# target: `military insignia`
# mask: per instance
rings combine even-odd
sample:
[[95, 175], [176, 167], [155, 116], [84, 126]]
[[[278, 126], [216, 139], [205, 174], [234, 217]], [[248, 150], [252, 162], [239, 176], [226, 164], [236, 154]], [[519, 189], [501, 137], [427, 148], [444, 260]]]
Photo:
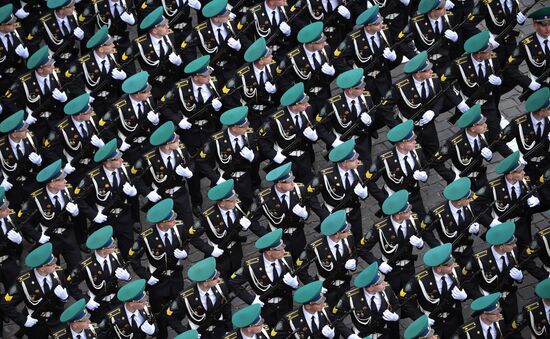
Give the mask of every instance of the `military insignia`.
[[166, 315], [170, 316], [174, 313], [173, 312], [169, 306], [166, 311]]
[[341, 51], [338, 49], [337, 48], [334, 52], [334, 56], [338, 57], [339, 56], [341, 55]]
[[401, 288], [401, 292], [400, 290], [399, 294], [401, 297], [405, 297], [406, 293], [403, 288], [402, 290]]
[[201, 149], [200, 155], [199, 156], [203, 159], [205, 159], [207, 156], [207, 154], [203, 151]]
[[77, 186], [74, 190], [74, 194], [77, 195], [81, 192], [81, 189]]
[[100, 119], [99, 122], [99, 126], [103, 127], [106, 123], [106, 121], [102, 119]]
[[65, 76], [66, 78], [70, 78], [72, 75], [68, 69], [65, 73]]
[[225, 85], [222, 89], [222, 92], [225, 94], [229, 93], [230, 89], [226, 86]]
[[442, 74], [440, 79], [442, 82], [446, 81], [447, 78], [445, 74]]
[[82, 15], [84, 14], [80, 14], [78, 18], [79, 22], [83, 22], [87, 19]]
[[145, 9], [149, 6], [147, 6], [147, 2], [146, 1], [142, 3], [144, 4], [141, 5], [141, 9]]
[[13, 298], [13, 296], [12, 296], [8, 293], [7, 293], [4, 298], [6, 300], [4, 301], [10, 302]]
[[264, 128], [260, 128], [259, 132], [258, 132], [261, 137], [262, 135], [262, 137], [266, 135], [266, 132]]

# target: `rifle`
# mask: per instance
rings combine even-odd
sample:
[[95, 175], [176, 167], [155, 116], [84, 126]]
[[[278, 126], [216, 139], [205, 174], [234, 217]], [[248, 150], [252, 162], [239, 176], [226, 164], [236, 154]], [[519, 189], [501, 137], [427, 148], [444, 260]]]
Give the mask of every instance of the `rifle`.
[[[434, 157], [433, 155], [432, 158], [423, 166], [419, 163], [418, 171], [422, 171], [430, 168], [432, 164], [438, 161], [439, 161], [439, 157], [436, 155], [443, 156], [444, 156], [448, 154], [448, 146], [444, 144], [439, 150]], [[403, 181], [402, 183], [403, 187], [407, 187], [414, 181], [412, 180], [416, 181], [418, 180], [414, 179], [413, 173], [408, 173], [406, 174], [408, 175], [403, 177]]]
[[[550, 75], [550, 66], [546, 65], [546, 70], [538, 77], [536, 81], [539, 83], [541, 83], [545, 81]], [[519, 96], [519, 100], [523, 102], [524, 101], [532, 94], [535, 92], [530, 89], [527, 89], [526, 91]]]
[[217, 322], [222, 322], [219, 319], [219, 314], [229, 305], [231, 305], [232, 300], [238, 297], [234, 294], [229, 294], [229, 298], [225, 298], [223, 295], [222, 301], [219, 305], [212, 310], [207, 310], [206, 317], [205, 321], [196, 329], [200, 334], [202, 332], [213, 324]]

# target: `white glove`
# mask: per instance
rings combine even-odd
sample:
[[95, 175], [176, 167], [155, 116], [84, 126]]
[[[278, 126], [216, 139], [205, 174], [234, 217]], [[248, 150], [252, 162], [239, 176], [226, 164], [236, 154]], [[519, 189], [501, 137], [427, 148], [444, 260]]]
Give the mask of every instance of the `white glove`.
[[224, 252], [224, 250], [219, 248], [217, 245], [214, 245], [214, 247], [212, 251], [211, 255], [216, 258], [220, 257]]
[[365, 112], [360, 115], [360, 118], [363, 124], [367, 126], [370, 126], [372, 122], [372, 118]]
[[30, 13], [26, 11], [22, 8], [20, 8], [15, 12], [15, 16], [20, 19], [25, 19]]
[[272, 94], [276, 92], [277, 90], [276, 86], [274, 85], [269, 81], [267, 81], [264, 86], [265, 90], [269, 93]]
[[42, 157], [38, 154], [35, 152], [33, 152], [29, 154], [29, 160], [34, 164], [38, 166], [40, 166], [42, 162]]
[[383, 319], [386, 321], [397, 321], [399, 320], [399, 316], [397, 313], [393, 312], [388, 309], [386, 309], [383, 313]]
[[451, 292], [452, 298], [459, 301], [463, 301], [467, 298], [467, 294], [463, 289], [459, 289], [458, 286], [455, 285]]
[[455, 6], [455, 5], [452, 1], [448, 0], [447, 0], [445, 4], [445, 8], [448, 10], [450, 10], [454, 8]]
[[309, 126], [304, 129], [303, 134], [304, 136], [313, 142], [317, 141], [318, 137], [317, 132], [314, 130]]
[[500, 45], [494, 38], [494, 37], [491, 33], [490, 37], [489, 42], [492, 46], [494, 50], [495, 49], [499, 47]]
[[515, 267], [513, 267], [510, 271], [509, 273], [510, 277], [518, 282], [520, 282], [522, 281], [524, 276], [523, 275], [522, 271], [518, 269]]
[[198, 11], [201, 10], [202, 5], [201, 4], [199, 0], [188, 0], [188, 6]]
[[180, 56], [173, 52], [169, 55], [169, 61], [176, 66], [180, 66], [182, 64], [182, 60]]
[[527, 161], [523, 158], [523, 155], [520, 155], [519, 162], [519, 163], [523, 165], [527, 165]]
[[435, 322], [433, 319], [429, 318], [428, 319], [429, 326], [433, 326], [433, 325]]
[[350, 19], [351, 18], [351, 14], [349, 10], [349, 9], [342, 5], [341, 5], [339, 6], [338, 6], [337, 10], [340, 15], [346, 19]]
[[37, 324], [38, 320], [34, 318], [30, 315], [27, 315], [26, 321], [24, 325], [24, 326], [28, 328], [32, 327]]
[[113, 78], [116, 80], [125, 80], [127, 77], [127, 75], [125, 71], [124, 70], [120, 70], [116, 68], [114, 68], [111, 73], [112, 78]]
[[420, 126], [423, 126], [427, 124], [432, 121], [435, 115], [435, 113], [431, 110], [427, 110], [422, 116], [422, 117], [419, 121]]
[[242, 46], [240, 41], [235, 39], [232, 37], [230, 37], [227, 41], [228, 46], [233, 49], [237, 51], [239, 51], [240, 50]]
[[136, 187], [127, 182], [123, 185], [123, 192], [127, 195], [131, 197], [132, 197], [136, 196], [137, 192], [137, 191]]
[[184, 259], [188, 256], [187, 252], [183, 249], [179, 250], [181, 249], [176, 248], [173, 253], [175, 258], [180, 259], [178, 260], [182, 260]]
[[289, 36], [291, 33], [291, 27], [284, 21], [279, 24], [279, 28], [281, 31], [285, 36]]
[[14, 229], [10, 229], [12, 230], [8, 231], [7, 236], [9, 240], [16, 244], [20, 244], [22, 241], [22, 237], [20, 233], [15, 231]]
[[147, 118], [152, 124], [156, 126], [160, 122], [159, 115], [158, 113], [154, 113], [154, 111], [149, 111], [147, 114]]
[[423, 171], [416, 170], [413, 174], [413, 178], [418, 181], [426, 182], [428, 178], [427, 172]]
[[93, 220], [94, 222], [99, 224], [103, 223], [107, 220], [107, 216], [100, 212], [98, 212], [96, 216], [95, 216]]
[[175, 170], [178, 175], [183, 177], [187, 179], [191, 178], [193, 175], [193, 174], [189, 169], [188, 167], [183, 167], [181, 164], [177, 166]]
[[94, 298], [90, 298], [88, 302], [86, 304], [86, 308], [92, 311], [96, 310], [100, 305], [99, 303], [94, 300]]
[[130, 280], [130, 273], [125, 269], [121, 267], [118, 267], [115, 271], [115, 275], [117, 279], [126, 281]]
[[491, 74], [488, 79], [490, 84], [494, 85], [495, 86], [500, 86], [502, 83], [502, 79], [499, 77], [493, 74]]
[[95, 98], [94, 97], [90, 95], [89, 98], [89, 102], [90, 104], [94, 102], [95, 100]]
[[330, 65], [329, 64], [325, 62], [322, 66], [321, 69], [321, 71], [325, 74], [329, 76], [333, 76], [335, 74], [335, 70], [334, 66]]
[[539, 88], [540, 90], [541, 84], [534, 80], [532, 80], [528, 87], [529, 89], [533, 91], [537, 91]]
[[242, 227], [242, 229], [246, 231], [250, 227], [251, 223], [251, 222], [247, 217], [243, 216], [242, 216], [239, 221], [239, 223]]
[[424, 243], [424, 241], [420, 238], [415, 235], [412, 235], [409, 239], [409, 243], [419, 249], [423, 247]]
[[49, 241], [50, 239], [50, 237], [46, 235], [43, 233], [42, 233], [38, 241], [41, 244], [43, 244]]
[[159, 195], [156, 190], [154, 190], [147, 194], [146, 198], [150, 201], [154, 203], [155, 203], [162, 199], [162, 196]]
[[105, 144], [103, 140], [96, 135], [94, 133], [91, 138], [90, 140], [91, 144], [97, 148], [100, 148], [104, 146]]
[[292, 208], [292, 212], [296, 215], [303, 219], [307, 219], [308, 215], [308, 213], [306, 207], [304, 207], [298, 204], [297, 204]]
[[356, 195], [362, 199], [366, 199], [368, 196], [368, 188], [364, 187], [360, 184], [357, 184], [354, 188], [354, 192]]
[[143, 332], [150, 336], [154, 334], [155, 330], [155, 325], [150, 323], [149, 321], [144, 321], [141, 326], [140, 328], [142, 332]]
[[480, 227], [479, 223], [475, 222], [474, 223], [470, 225], [468, 230], [470, 234], [478, 234], [480, 229]]
[[69, 296], [67, 290], [61, 285], [57, 285], [55, 289], [54, 290], [55, 295], [61, 300], [64, 300], [68, 299]]
[[124, 12], [120, 17], [120, 19], [129, 25], [134, 25], [135, 23], [135, 19], [133, 14], [129, 14], [126, 12]]
[[74, 217], [75, 217], [79, 214], [79, 210], [78, 205], [72, 202], [68, 202], [65, 207], [66, 210]]
[[347, 260], [344, 266], [347, 270], [352, 270], [352, 271], [356, 270], [357, 266], [357, 264], [356, 259], [351, 259]]
[[518, 12], [516, 16], [516, 19], [519, 25], [523, 25], [526, 20], [526, 16], [521, 12]]
[[322, 329], [322, 334], [327, 338], [333, 338], [335, 335], [335, 330], [327, 325], [325, 325]]
[[528, 206], [532, 208], [540, 204], [540, 200], [536, 197], [535, 196], [531, 196], [531, 197], [527, 199]]
[[294, 289], [295, 289], [298, 287], [299, 283], [297, 277], [290, 274], [290, 272], [287, 272], [283, 277], [283, 282], [287, 285]]
[[461, 111], [459, 112], [463, 113], [470, 109], [469, 105], [466, 104], [465, 101], [463, 101], [457, 105], [457, 108]]
[[182, 129], [187, 130], [191, 128], [192, 127], [192, 123], [190, 123], [186, 117], [183, 117], [181, 121], [178, 124], [178, 126]]
[[362, 339], [362, 337], [360, 337], [356, 334], [353, 333], [346, 338], [348, 339]]
[[400, 0], [400, 1], [403, 5], [408, 6], [410, 2], [410, 0]]
[[457, 42], [458, 40], [458, 35], [455, 31], [448, 29], [444, 32], [444, 37], [453, 42]]
[[66, 102], [67, 101], [67, 97], [66, 93], [61, 91], [57, 88], [55, 88], [52, 92], [52, 97], [58, 101], [62, 102]]
[[12, 185], [8, 180], [9, 179], [3, 179], [2, 183], [0, 183], [0, 187], [4, 188], [6, 190], [4, 191], [8, 191], [13, 187], [13, 183]]
[[252, 162], [253, 161], [255, 156], [253, 152], [246, 146], [241, 149], [240, 154], [241, 156], [250, 162]]
[[33, 114], [28, 114], [28, 116], [25, 121], [26, 124], [30, 125], [34, 124], [37, 120], [36, 118], [31, 115]]
[[264, 305], [264, 301], [263, 303], [260, 299], [260, 296], [256, 295], [255, 299], [253, 300], [252, 304], [258, 304], [263, 307]]
[[490, 161], [492, 159], [493, 155], [492, 151], [486, 147], [485, 146], [482, 150], [481, 148], [481, 154], [484, 159], [488, 161]]
[[74, 172], [77, 169], [71, 165], [72, 164], [68, 163], [64, 166], [63, 170], [66, 174], [70, 174]]
[[342, 144], [343, 144], [343, 140], [342, 142], [337, 136], [331, 146], [333, 148], [334, 148]]
[[[392, 62], [396, 60], [397, 58], [396, 52], [392, 50], [389, 49], [389, 47], [386, 47], [383, 51], [383, 57]], [[406, 0], [408, 1], [410, 0]]]
[[547, 136], [547, 138], [550, 142], [550, 132]]
[[84, 31], [79, 27], [78, 27], [74, 29], [73, 33], [78, 40], [82, 40], [84, 37]]
[[500, 222], [498, 218], [494, 218], [491, 222], [489, 226], [491, 227], [489, 228], [491, 228], [502, 223], [503, 222]]
[[19, 44], [16, 48], [15, 50], [16, 54], [20, 56], [21, 58], [26, 59], [29, 57], [29, 52], [27, 48], [21, 44]]
[[216, 186], [217, 185], [226, 181], [221, 175], [216, 182]]
[[147, 284], [152, 286], [158, 283], [159, 281], [156, 277], [152, 276], [148, 279]]
[[287, 157], [282, 154], [283, 153], [277, 152], [274, 158], [273, 157], [273, 161], [279, 164], [280, 164], [284, 161], [285, 161], [286, 158]]
[[215, 111], [219, 111], [220, 110], [222, 106], [222, 102], [217, 98], [214, 98], [212, 101], [212, 107], [213, 107]]
[[387, 274], [393, 270], [393, 267], [386, 263], [387, 262], [382, 262], [379, 266], [379, 271], [383, 273], [383, 274]]

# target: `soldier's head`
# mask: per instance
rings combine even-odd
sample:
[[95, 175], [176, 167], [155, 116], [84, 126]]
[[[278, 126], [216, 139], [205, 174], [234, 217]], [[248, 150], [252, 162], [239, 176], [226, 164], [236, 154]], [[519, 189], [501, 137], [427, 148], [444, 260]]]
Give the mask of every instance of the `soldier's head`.
[[382, 207], [382, 210], [384, 214], [389, 216], [398, 223], [401, 223], [405, 220], [410, 219], [412, 212], [412, 205], [408, 201], [408, 197], [409, 193], [405, 190], [401, 190], [394, 193], [384, 200]]
[[502, 160], [496, 167], [496, 173], [504, 175], [506, 180], [510, 183], [513, 184], [523, 180], [525, 176], [525, 172], [524, 169], [525, 165], [521, 158], [519, 151], [517, 151]]
[[496, 252], [500, 254], [509, 253], [513, 251], [516, 246], [516, 242], [517, 240], [514, 234], [516, 228], [514, 222], [507, 222], [493, 226], [487, 233], [486, 236], [486, 241], [491, 245], [492, 245]]
[[100, 28], [88, 41], [86, 45], [87, 49], [94, 49], [95, 53], [102, 57], [106, 55], [111, 54], [114, 52], [115, 47], [113, 38], [108, 34], [108, 26], [105, 25]]
[[54, 10], [56, 15], [61, 18], [65, 18], [65, 17], [73, 15], [73, 14], [75, 10], [75, 1], [73, 0], [48, 0], [47, 3], [47, 7], [52, 10]]
[[431, 267], [434, 272], [440, 275], [450, 274], [454, 268], [458, 267], [452, 255], [452, 243], [446, 243], [433, 248], [426, 252], [423, 258], [424, 264], [429, 267]]
[[418, 7], [418, 13], [421, 15], [427, 15], [430, 19], [436, 20], [446, 14], [445, 4], [446, 6], [446, 0], [421, 0]]
[[531, 112], [536, 119], [539, 120], [550, 117], [550, 88], [544, 87], [531, 94], [525, 103], [525, 109], [529, 112]]
[[538, 283], [535, 289], [535, 292], [538, 297], [542, 299], [545, 305], [550, 306], [550, 278], [546, 278], [546, 279]]
[[234, 179], [230, 179], [220, 183], [213, 187], [208, 191], [208, 197], [211, 201], [215, 201], [220, 208], [227, 211], [229, 210], [233, 210], [238, 202], [237, 195], [234, 190]]
[[490, 42], [490, 33], [487, 31], [483, 31], [469, 38], [464, 44], [464, 48], [465, 52], [471, 54], [475, 60], [480, 61], [487, 60], [491, 58], [493, 47]]
[[373, 294], [378, 292], [382, 292], [386, 288], [387, 284], [384, 280], [384, 276], [379, 270], [379, 263], [375, 261], [364, 269], [355, 277], [353, 282], [354, 286], [360, 289], [365, 289], [369, 293]]
[[13, 4], [7, 4], [1, 7], [0, 8], [0, 31], [1, 33], [5, 33], [14, 32], [16, 27], [17, 18], [13, 15]]
[[288, 163], [280, 166], [270, 171], [266, 176], [266, 180], [275, 183], [275, 188], [278, 192], [282, 193], [286, 193], [294, 190], [295, 185], [294, 180], [295, 178], [291, 170], [292, 168], [292, 163]]
[[145, 290], [146, 281], [143, 279], [139, 279], [130, 282], [119, 289], [117, 293], [117, 297], [119, 301], [123, 302], [125, 306], [129, 311], [133, 313], [137, 310], [141, 310], [148, 305], [148, 299]]
[[365, 87], [366, 85], [364, 81], [364, 72], [363, 68], [356, 68], [342, 73], [337, 77], [336, 81], [336, 85], [343, 90], [347, 97], [352, 99], [356, 99], [364, 93]]
[[99, 164], [100, 162], [107, 170], [112, 171], [119, 168], [123, 166], [122, 154], [117, 148], [117, 139], [112, 139], [103, 146], [95, 153], [94, 157], [94, 161]]
[[1, 187], [0, 188], [0, 219], [6, 218], [12, 211], [9, 207], [9, 202], [6, 198], [5, 193], [5, 189]]
[[289, 111], [296, 113], [305, 111], [309, 106], [309, 97], [305, 94], [304, 89], [304, 84], [301, 82], [295, 84], [291, 87], [281, 96], [280, 101], [281, 106], [287, 107]]
[[78, 300], [67, 308], [63, 312], [60, 317], [60, 322], [68, 324], [72, 331], [79, 333], [88, 328], [91, 323], [90, 319], [90, 315], [86, 309], [86, 300], [83, 298]]
[[405, 154], [412, 151], [416, 148], [416, 135], [414, 132], [414, 124], [412, 120], [407, 120], [394, 127], [388, 132], [387, 137], [389, 141], [395, 144], [396, 148], [400, 153]]
[[275, 7], [279, 7], [286, 6], [287, 4], [287, 0], [267, 0], [265, 1], [268, 7], [274, 9]]
[[242, 309], [233, 314], [232, 321], [234, 328], [239, 329], [247, 337], [252, 337], [256, 334], [259, 334], [263, 328], [264, 320], [261, 316], [261, 306], [258, 304], [253, 304]]
[[323, 33], [324, 24], [320, 21], [309, 24], [302, 28], [298, 33], [297, 38], [299, 42], [303, 44], [306, 49], [312, 52], [321, 50], [328, 45], [326, 41], [326, 37]]
[[321, 226], [321, 234], [331, 239], [332, 241], [337, 242], [350, 236], [351, 234], [351, 225], [347, 222], [346, 218], [346, 214], [345, 210], [337, 210], [339, 211], [334, 211], [322, 221]]
[[113, 230], [112, 226], [108, 225], [101, 228], [90, 235], [87, 240], [86, 243], [87, 248], [96, 252], [100, 256], [104, 258], [110, 254], [116, 251], [116, 243], [113, 237]]
[[544, 7], [528, 15], [528, 17], [533, 19], [533, 25], [536, 33], [545, 39], [550, 36], [550, 7]]
[[198, 287], [205, 291], [211, 288], [216, 286], [220, 281], [220, 274], [216, 267], [216, 259], [213, 257], [209, 257], [199, 261], [190, 267], [188, 271], [188, 277], [192, 282], [196, 283]]
[[52, 255], [53, 249], [53, 245], [49, 242], [48, 242], [41, 245], [32, 251], [26, 256], [25, 260], [25, 264], [33, 269], [42, 276], [46, 276], [56, 271], [56, 258]]
[[149, 73], [146, 71], [142, 71], [131, 76], [124, 80], [122, 84], [122, 90], [127, 94], [134, 100], [139, 102], [147, 100], [151, 95], [152, 86], [148, 83]]
[[452, 205], [456, 208], [460, 208], [468, 206], [472, 199], [471, 182], [470, 178], [466, 177], [457, 180], [446, 186], [443, 193], [445, 198], [450, 201]]
[[210, 59], [210, 55], [206, 55], [198, 58], [192, 61], [184, 67], [184, 72], [190, 75], [193, 83], [199, 86], [207, 84], [212, 80], [211, 75], [213, 68], [209, 66]]
[[244, 135], [248, 132], [249, 123], [247, 119], [248, 110], [248, 106], [239, 106], [224, 112], [220, 117], [220, 121], [223, 125], [228, 127], [228, 131], [235, 137]]
[[408, 326], [404, 333], [404, 339], [435, 339], [439, 338], [435, 333], [434, 329], [430, 327], [428, 317], [427, 315], [423, 315], [418, 318]]
[[480, 320], [489, 325], [498, 322], [501, 317], [501, 308], [499, 302], [502, 293], [498, 292], [484, 296], [483, 296], [474, 300], [470, 306], [473, 312], [473, 317], [479, 317]]
[[140, 24], [140, 29], [148, 31], [150, 35], [156, 38], [161, 38], [169, 33], [169, 23], [167, 19], [163, 15], [163, 6], [159, 6], [145, 17]]
[[294, 300], [297, 304], [301, 304], [308, 313], [313, 314], [321, 311], [325, 306], [326, 297], [324, 296], [323, 285], [323, 281], [317, 280], [301, 287], [295, 292], [294, 296]]
[[282, 229], [276, 229], [268, 233], [261, 237], [256, 241], [255, 246], [269, 261], [274, 261], [274, 260], [283, 258], [285, 254], [285, 245], [282, 239], [283, 231]]
[[487, 130], [486, 118], [481, 112], [481, 105], [476, 104], [462, 114], [457, 122], [457, 126], [465, 130], [467, 134], [473, 136], [471, 137], [476, 137], [481, 134], [485, 133]]
[[89, 121], [93, 113], [93, 109], [91, 105], [89, 105], [90, 97], [89, 93], [84, 93], [68, 102], [64, 107], [64, 113], [69, 116], [71, 116], [74, 121], [79, 122]]
[[14, 113], [5, 119], [0, 123], [0, 133], [7, 134], [9, 138], [14, 142], [19, 143], [23, 139], [27, 137], [28, 129], [28, 125], [24, 121], [25, 111], [21, 110]]
[[262, 69], [267, 65], [271, 64], [273, 59], [272, 56], [272, 50], [266, 46], [266, 42], [265, 38], [261, 37], [252, 44], [249, 47], [244, 54], [244, 58], [246, 62], [252, 62], [257, 68]]
[[162, 200], [158, 202], [152, 207], [148, 210], [147, 214], [147, 218], [148, 222], [155, 224], [161, 231], [165, 232], [172, 228], [176, 225], [177, 220], [177, 213], [173, 209], [174, 203], [172, 198], [168, 198]]
[[227, 9], [228, 1], [226, 0], [213, 0], [205, 5], [202, 9], [202, 13], [206, 18], [210, 18], [211, 21], [214, 25], [219, 26], [229, 21], [231, 12]]
[[46, 184], [47, 190], [53, 193], [57, 193], [65, 188], [67, 184], [66, 175], [62, 168], [62, 160], [60, 159], [55, 161], [43, 169], [37, 174], [36, 179], [38, 183]]
[[29, 70], [33, 70], [40, 76], [44, 77], [54, 72], [55, 68], [54, 66], [55, 62], [52, 58], [49, 57], [49, 50], [47, 45], [45, 45], [30, 56], [27, 61], [27, 67]]
[[151, 135], [149, 139], [150, 144], [156, 147], [159, 147], [160, 151], [166, 154], [171, 155], [173, 151], [177, 150], [180, 146], [180, 142], [179, 135], [175, 133], [175, 126], [172, 121], [168, 121], [163, 124], [156, 129]]
[[383, 18], [379, 12], [379, 5], [375, 5], [370, 8], [366, 10], [359, 15], [356, 20], [356, 25], [362, 25], [367, 33], [373, 35], [383, 29]]

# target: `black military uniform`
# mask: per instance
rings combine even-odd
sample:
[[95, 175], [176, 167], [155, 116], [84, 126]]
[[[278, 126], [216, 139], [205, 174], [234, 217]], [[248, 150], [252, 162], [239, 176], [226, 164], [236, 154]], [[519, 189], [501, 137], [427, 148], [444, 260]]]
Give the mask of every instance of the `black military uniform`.
[[543, 265], [537, 269], [528, 270], [534, 277], [541, 281], [548, 277], [550, 272], [550, 227], [547, 227], [534, 234], [534, 239], [537, 243], [540, 249], [538, 253], [538, 257]]
[[[28, 234], [28, 230], [16, 231], [16, 226], [15, 221], [16, 217], [13, 213], [0, 220], [0, 228], [2, 232], [0, 236], [0, 280], [3, 284], [6, 287], [14, 285], [20, 272], [20, 266], [19, 261], [23, 248], [22, 242], [17, 243], [8, 238], [8, 233], [12, 230], [26, 236]], [[0, 324], [0, 330], [2, 327]]]
[[[145, 339], [148, 335], [141, 330], [140, 326], [136, 322], [137, 328], [133, 328], [131, 323], [132, 319], [127, 316], [127, 311], [124, 304], [107, 313], [107, 322], [109, 323], [110, 329], [109, 333], [104, 337], [109, 338], [125, 339], [130, 337], [134, 339]], [[136, 313], [140, 314], [144, 321], [147, 321], [151, 323], [155, 323], [153, 313], [147, 306], [142, 310], [136, 310]], [[157, 325], [154, 329], [158, 330]]]
[[[512, 82], [515, 84], [519, 84], [524, 89], [530, 86], [533, 80], [537, 80], [542, 85], [548, 84], [547, 79], [539, 79], [546, 70], [548, 70], [548, 65], [550, 58], [550, 54], [544, 51], [545, 46], [542, 46], [537, 34], [533, 33], [525, 38], [519, 43], [517, 51], [513, 56], [514, 58], [512, 62], [513, 67], [509, 67], [508, 73]], [[523, 62], [524, 60], [529, 70], [529, 76], [519, 71], [519, 67]]]
[[535, 338], [547, 338], [549, 334], [550, 330], [549, 319], [547, 308], [548, 307], [544, 301], [545, 300], [537, 297], [537, 300], [523, 307], [523, 315], [525, 319], [530, 330], [531, 336]]
[[[486, 339], [485, 332], [484, 334], [482, 328], [481, 321], [478, 316], [474, 320], [462, 326], [457, 332], [456, 338], [464, 339], [468, 338], [469, 339]], [[506, 329], [506, 325], [504, 321], [504, 317], [501, 315], [498, 322], [494, 323], [494, 327], [497, 333], [497, 337], [501, 337], [503, 333], [504, 333]]]
[[[88, 327], [81, 332], [81, 335], [85, 335], [87, 339], [96, 339], [100, 338], [100, 336], [98, 332], [98, 328], [96, 324], [90, 324]], [[53, 333], [52, 336], [55, 339], [73, 339], [73, 334], [72, 334], [70, 326], [66, 325], [64, 328]]]
[[[323, 31], [327, 38], [327, 43], [332, 46], [337, 46], [344, 41], [346, 34], [354, 27], [354, 21], [349, 10], [346, 6], [346, 2], [342, 1], [329, 1], [325, 2], [321, 0], [306, 0], [302, 6], [307, 6], [307, 13], [302, 13], [302, 20], [311, 22], [320, 21], [324, 21], [324, 27]], [[348, 10], [349, 13], [343, 12], [350, 17], [347, 17], [342, 16], [338, 10], [340, 6]]]
[[0, 47], [0, 60], [2, 60], [0, 67], [0, 85], [5, 89], [9, 88], [26, 69], [25, 63], [26, 59], [17, 54], [15, 50], [20, 46], [27, 49], [27, 54], [32, 51], [26, 46], [29, 45], [30, 41], [26, 41], [26, 35], [20, 23], [16, 21], [15, 26], [15, 30], [11, 32], [2, 33]]
[[[260, 333], [255, 334], [256, 339], [269, 339], [270, 337], [270, 330], [268, 325], [264, 325]], [[226, 339], [243, 339], [243, 337], [242, 332], [238, 329], [227, 333], [223, 338]]]
[[317, 312], [316, 328], [312, 329], [306, 320], [306, 316], [311, 317], [310, 313], [304, 310], [303, 306], [285, 315], [282, 320], [278, 323], [276, 329], [271, 332], [271, 338], [280, 339], [286, 338], [289, 334], [294, 333], [295, 337], [306, 338], [310, 338], [316, 336], [322, 336], [322, 328], [326, 325], [331, 326], [328, 306], [325, 304], [324, 308], [319, 312]]
[[[96, 27], [100, 28], [105, 25], [108, 26], [110, 34], [115, 42], [117, 49], [123, 52], [130, 46], [129, 32], [133, 26], [137, 23], [135, 14], [136, 10], [133, 0], [119, 0], [115, 1], [103, 0], [88, 4], [91, 13], [98, 13], [95, 19]], [[119, 17], [125, 12], [129, 15], [133, 15], [134, 23], [132, 24], [126, 22]]]
[[[50, 10], [50, 12], [40, 18], [40, 36], [46, 43], [51, 51], [56, 52], [56, 61], [58, 61], [61, 68], [67, 67], [77, 59], [79, 55], [79, 49], [75, 46], [74, 41], [78, 41], [75, 35], [73, 38], [75, 28], [79, 28], [79, 22], [78, 15], [75, 10], [73, 14], [64, 18], [62, 26], [60, 26], [56, 10]], [[65, 43], [72, 39], [74, 39], [72, 44], [65, 45], [62, 51], [60, 49]]]
[[[192, 32], [191, 12], [188, 3], [186, 2], [175, 0], [157, 0], [149, 1], [137, 0], [135, 8], [137, 13], [137, 21], [140, 22], [153, 10], [161, 6], [164, 8], [163, 13], [164, 17], [168, 19], [172, 28], [177, 34], [175, 34], [175, 41], [177, 46], [180, 46], [183, 38], [188, 36]], [[138, 31], [140, 34], [144, 33], [138, 26]], [[175, 21], [176, 15], [178, 19]]]

